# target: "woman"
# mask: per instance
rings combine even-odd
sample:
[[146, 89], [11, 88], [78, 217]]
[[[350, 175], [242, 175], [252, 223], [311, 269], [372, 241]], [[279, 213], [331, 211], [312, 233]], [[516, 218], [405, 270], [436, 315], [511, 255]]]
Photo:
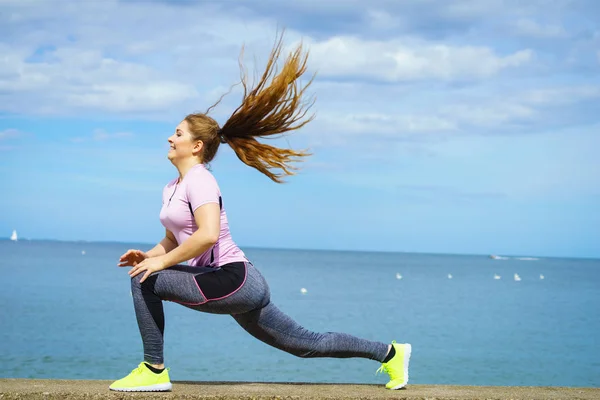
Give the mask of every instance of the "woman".
[[[407, 344], [373, 342], [342, 333], [317, 333], [306, 330], [279, 310], [270, 300], [270, 292], [266, 281], [232, 239], [218, 183], [204, 165], [212, 161], [221, 143], [226, 143], [233, 149], [240, 160], [279, 183], [284, 175], [293, 175], [289, 163], [309, 154], [286, 149], [281, 149], [258, 142], [255, 138], [271, 136], [300, 128], [313, 118], [301, 121], [310, 105], [301, 104], [301, 98], [308, 85], [299, 90], [296, 80], [305, 72], [307, 58], [298, 47], [286, 60], [282, 70], [267, 84], [281, 51], [282, 40], [278, 40], [271, 54], [265, 72], [256, 87], [248, 93], [245, 76], [241, 78], [245, 93], [242, 103], [222, 127], [206, 113], [190, 114], [182, 121], [168, 140], [170, 147], [168, 157], [179, 173], [179, 177], [167, 184], [163, 191], [163, 205], [159, 217], [166, 230], [165, 237], [150, 251], [130, 250], [121, 256], [119, 266], [131, 266], [130, 275], [136, 316], [143, 343], [144, 361], [127, 376], [110, 385], [110, 389], [120, 391], [169, 391], [172, 387], [163, 358], [164, 315], [162, 300], [174, 301], [197, 311], [219, 314], [229, 314], [250, 334], [267, 344], [299, 357], [367, 358], [383, 363], [378, 371], [386, 371], [391, 376], [386, 388], [399, 389], [407, 384], [411, 346]], [[281, 169], [283, 173], [275, 173], [272, 169]]]

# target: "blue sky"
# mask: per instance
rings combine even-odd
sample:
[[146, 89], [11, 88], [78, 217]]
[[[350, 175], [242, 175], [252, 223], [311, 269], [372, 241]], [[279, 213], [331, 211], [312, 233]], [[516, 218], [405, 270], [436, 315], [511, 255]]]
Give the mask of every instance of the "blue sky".
[[[250, 72], [261, 72], [279, 27], [286, 28], [285, 44], [290, 48], [301, 40], [310, 52], [308, 76], [318, 73], [309, 93], [316, 96], [314, 121], [279, 144], [313, 150], [300, 173], [281, 186], [240, 162], [229, 148], [223, 147], [211, 167], [221, 187], [234, 239], [242, 246], [293, 248], [586, 257], [600, 257], [600, 3], [595, 1], [432, 1], [278, 1], [272, 0], [212, 2], [166, 1], [101, 1], [93, 2], [0, 0], [0, 183], [0, 237], [8, 237], [15, 228], [23, 238], [156, 243], [164, 232], [158, 219], [162, 188], [177, 172], [166, 158], [168, 137], [185, 114], [205, 109], [239, 80], [238, 57], [244, 44], [244, 60]], [[216, 108], [214, 116], [222, 125], [241, 99], [238, 87]]]

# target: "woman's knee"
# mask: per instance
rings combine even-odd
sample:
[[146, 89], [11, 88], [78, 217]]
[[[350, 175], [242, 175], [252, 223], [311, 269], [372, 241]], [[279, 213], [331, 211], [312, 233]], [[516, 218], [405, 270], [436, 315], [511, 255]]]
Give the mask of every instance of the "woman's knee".
[[144, 274], [139, 274], [131, 278], [131, 285], [132, 289], [135, 288], [140, 288], [142, 284], [141, 281], [142, 275]]
[[299, 358], [314, 358], [316, 354], [314, 350], [310, 350], [305, 348], [292, 348], [288, 349], [283, 349], [290, 354]]
[[152, 274], [148, 276], [144, 282], [140, 282], [144, 274], [141, 273], [131, 278], [131, 286], [132, 290], [140, 290], [145, 291], [150, 290], [148, 291], [154, 292], [154, 287], [156, 283], [156, 278], [157, 278], [156, 274]]

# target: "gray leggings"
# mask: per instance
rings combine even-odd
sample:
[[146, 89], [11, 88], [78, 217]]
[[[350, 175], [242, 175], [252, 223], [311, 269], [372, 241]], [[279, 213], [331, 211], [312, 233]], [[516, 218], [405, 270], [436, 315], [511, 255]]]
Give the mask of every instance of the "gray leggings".
[[302, 358], [319, 357], [347, 358], [354, 357], [366, 358], [382, 362], [388, 353], [388, 344], [361, 339], [347, 334], [330, 332], [318, 333], [305, 329], [279, 310], [270, 300], [270, 292], [267, 282], [258, 270], [249, 263], [245, 263], [245, 274], [243, 282], [234, 292], [217, 299], [207, 299], [204, 292], [200, 288], [196, 279], [198, 274], [215, 272], [212, 268], [176, 266], [151, 274], [144, 282], [140, 283], [142, 273], [131, 279], [134, 306], [137, 320], [143, 343], [144, 353], [144, 361], [151, 364], [160, 364], [164, 363], [163, 352], [164, 315], [162, 304], [163, 300], [173, 301], [198, 311], [217, 314], [229, 314], [251, 335], [267, 344]]

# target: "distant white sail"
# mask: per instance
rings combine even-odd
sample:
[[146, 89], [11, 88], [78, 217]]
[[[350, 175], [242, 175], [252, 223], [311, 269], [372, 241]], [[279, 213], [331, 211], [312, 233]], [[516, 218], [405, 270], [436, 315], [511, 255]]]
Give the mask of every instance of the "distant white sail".
[[521, 277], [516, 273], [514, 275], [514, 280], [517, 281], [521, 281]]
[[13, 230], [12, 234], [10, 238], [13, 241], [17, 241], [18, 239], [16, 230]]

